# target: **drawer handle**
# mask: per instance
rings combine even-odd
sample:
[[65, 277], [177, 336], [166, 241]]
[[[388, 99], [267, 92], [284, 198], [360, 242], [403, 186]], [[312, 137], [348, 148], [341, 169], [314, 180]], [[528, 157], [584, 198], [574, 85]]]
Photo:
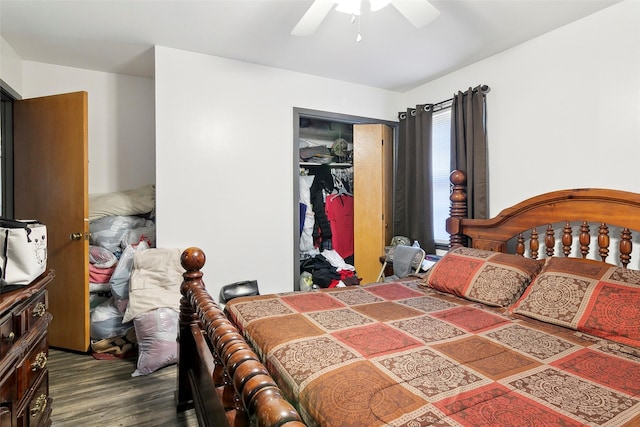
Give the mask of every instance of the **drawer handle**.
[[36, 417], [37, 415], [45, 410], [47, 405], [47, 398], [46, 394], [43, 394], [38, 397], [34, 406], [30, 409], [30, 413], [31, 417]]
[[38, 353], [34, 361], [31, 365], [31, 369], [32, 371], [36, 371], [38, 369], [42, 369], [46, 366], [47, 362], [47, 355], [45, 351], [41, 351], [43, 352]]
[[12, 332], [10, 332], [8, 336], [8, 340], [9, 342], [13, 342], [15, 339], [15, 334], [12, 330]]
[[42, 317], [46, 312], [46, 307], [44, 303], [40, 302], [36, 304], [33, 311], [33, 317]]

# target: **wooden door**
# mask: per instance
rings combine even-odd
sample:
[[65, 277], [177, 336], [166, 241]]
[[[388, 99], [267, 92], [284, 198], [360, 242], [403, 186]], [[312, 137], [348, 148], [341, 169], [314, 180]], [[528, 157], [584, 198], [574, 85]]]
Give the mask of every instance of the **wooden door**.
[[364, 125], [354, 125], [354, 135], [353, 139], [354, 153], [354, 261], [357, 274], [362, 280], [362, 284], [370, 283], [376, 280], [382, 266], [379, 260], [380, 256], [384, 255], [384, 247], [390, 243], [392, 228], [392, 175], [393, 131], [390, 127], [380, 124], [368, 124]]
[[48, 239], [48, 268], [55, 270], [55, 279], [49, 287], [49, 310], [54, 317], [49, 330], [49, 342], [51, 346], [78, 351], [88, 351], [90, 343], [89, 338], [88, 239], [89, 235], [88, 212], [88, 136], [87, 113], [88, 96], [86, 92], [71, 93], [23, 100], [14, 102], [14, 181], [15, 217], [21, 219], [36, 219], [47, 225]]

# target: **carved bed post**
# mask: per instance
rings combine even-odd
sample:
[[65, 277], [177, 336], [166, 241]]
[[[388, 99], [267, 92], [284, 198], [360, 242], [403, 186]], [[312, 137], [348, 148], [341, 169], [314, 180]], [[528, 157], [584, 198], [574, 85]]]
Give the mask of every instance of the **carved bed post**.
[[580, 250], [582, 258], [586, 258], [589, 252], [590, 242], [590, 228], [587, 222], [583, 221], [582, 225], [580, 227], [579, 244], [580, 242]]
[[606, 262], [606, 259], [609, 253], [609, 247], [610, 243], [608, 226], [604, 223], [601, 223], [599, 227], [598, 238], [599, 255], [600, 255], [602, 262]]
[[546, 255], [547, 257], [551, 257], [554, 255], [555, 251], [555, 232], [553, 228], [552, 224], [548, 224], [545, 234], [545, 238], [544, 242], [545, 242]]
[[[568, 220], [563, 227], [562, 237], [563, 253], [566, 258], [570, 255], [573, 239], [573, 235], [571, 225]], [[547, 254], [548, 257], [554, 254], [552, 253], [551, 255]]]
[[[182, 296], [180, 303], [179, 328], [178, 339], [178, 354], [179, 360], [186, 361], [191, 357], [193, 348], [195, 347], [193, 337], [190, 331], [192, 326], [198, 323], [198, 318], [187, 298], [189, 288], [194, 287], [204, 288], [201, 269], [204, 265], [206, 258], [203, 252], [197, 248], [189, 248], [181, 254], [181, 263], [186, 272], [182, 274], [184, 279], [180, 289]], [[188, 373], [188, 367], [192, 363], [179, 363], [178, 367], [177, 388], [175, 397], [178, 411], [180, 412], [193, 407], [193, 398], [189, 382]]]
[[631, 258], [632, 246], [632, 239], [631, 241], [632, 234], [629, 228], [624, 228], [621, 232], [619, 245], [620, 255], [620, 262], [625, 269], [629, 263]]
[[466, 246], [467, 242], [467, 238], [461, 234], [459, 225], [460, 220], [467, 217], [466, 174], [458, 170], [454, 170], [450, 176], [450, 180], [452, 187], [450, 198], [451, 203], [450, 212], [450, 216], [447, 220], [446, 227], [447, 231], [450, 235], [450, 242], [449, 247], [452, 249], [461, 246]]

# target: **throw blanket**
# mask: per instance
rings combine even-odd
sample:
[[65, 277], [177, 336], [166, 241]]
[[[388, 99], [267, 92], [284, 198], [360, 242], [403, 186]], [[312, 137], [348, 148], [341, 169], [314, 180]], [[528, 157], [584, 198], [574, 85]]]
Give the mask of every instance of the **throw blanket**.
[[640, 426], [640, 358], [636, 349], [589, 336], [564, 328], [520, 317], [506, 317], [500, 310], [420, 287], [418, 280], [306, 292], [236, 298], [227, 304], [226, 310], [262, 359], [276, 381], [309, 426]]

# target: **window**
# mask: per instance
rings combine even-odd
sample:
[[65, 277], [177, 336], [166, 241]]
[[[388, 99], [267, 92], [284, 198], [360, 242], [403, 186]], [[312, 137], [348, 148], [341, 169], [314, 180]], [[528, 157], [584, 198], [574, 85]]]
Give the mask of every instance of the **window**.
[[449, 179], [450, 175], [450, 158], [451, 136], [450, 132], [451, 122], [451, 108], [447, 107], [433, 113], [432, 134], [432, 168], [433, 202], [434, 238], [437, 245], [443, 244], [448, 246], [449, 240], [449, 235], [446, 230], [446, 220], [449, 216], [450, 212], [450, 183]]

